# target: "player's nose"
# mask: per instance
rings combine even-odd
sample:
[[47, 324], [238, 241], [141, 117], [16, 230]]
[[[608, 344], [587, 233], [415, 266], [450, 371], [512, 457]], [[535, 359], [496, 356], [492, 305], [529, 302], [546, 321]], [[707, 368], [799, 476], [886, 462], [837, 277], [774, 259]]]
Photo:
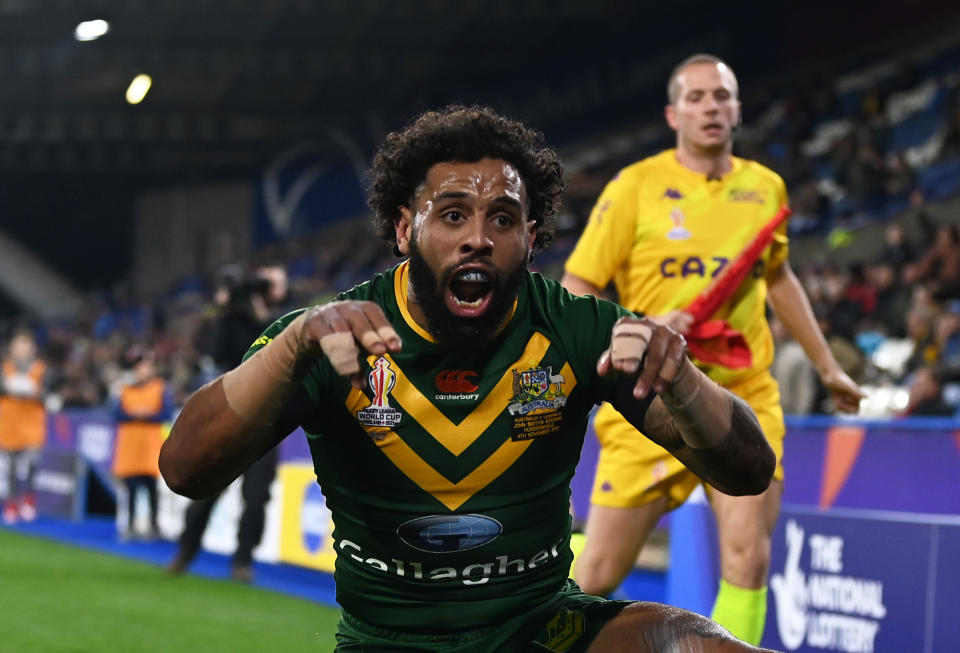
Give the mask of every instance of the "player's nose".
[[480, 215], [470, 219], [465, 227], [461, 230], [462, 238], [460, 244], [460, 252], [464, 254], [477, 252], [488, 253], [493, 250], [493, 239], [490, 230], [490, 225]]

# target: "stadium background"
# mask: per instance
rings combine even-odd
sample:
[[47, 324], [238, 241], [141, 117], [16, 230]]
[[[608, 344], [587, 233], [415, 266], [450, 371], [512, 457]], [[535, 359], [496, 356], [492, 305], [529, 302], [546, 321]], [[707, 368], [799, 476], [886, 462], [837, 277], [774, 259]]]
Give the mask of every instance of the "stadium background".
[[[953, 416], [960, 401], [952, 357], [960, 351], [958, 241], [933, 246], [940, 225], [957, 223], [960, 182], [960, 10], [929, 0], [900, 5], [835, 3], [826, 9], [803, 3], [710, 3], [546, 2], [283, 2], [3, 0], [0, 9], [0, 279], [0, 331], [25, 323], [36, 329], [64, 390], [89, 385], [95, 390], [51, 416], [51, 439], [44, 458], [48, 491], [38, 527], [20, 527], [79, 541], [104, 505], [112, 506], [112, 423], [101, 405], [122, 371], [123, 354], [135, 343], [153, 346], [181, 401], [210, 371], [195, 340], [225, 264], [281, 263], [289, 273], [294, 306], [320, 300], [392, 262], [366, 222], [362, 175], [376, 142], [419, 111], [453, 101], [486, 103], [538, 126], [561, 153], [571, 186], [556, 243], [536, 264], [555, 277], [602, 185], [619, 167], [671, 144], [661, 117], [665, 80], [673, 64], [694, 51], [724, 56], [738, 73], [746, 115], [736, 152], [765, 162], [785, 177], [793, 199], [792, 260], [849, 371], [872, 389], [863, 418], [839, 422], [830, 417], [791, 417], [784, 516], [778, 528], [773, 569], [794, 592], [799, 572], [820, 584], [882, 593], [882, 607], [809, 592], [801, 615], [778, 611], [772, 591], [767, 645], [799, 650], [861, 650], [849, 642], [874, 630], [870, 651], [937, 651], [960, 635], [954, 619], [960, 596], [947, 580], [958, 576], [960, 445]], [[258, 559], [329, 569], [326, 513], [303, 459], [303, 442], [290, 437]], [[663, 528], [670, 542], [651, 552], [625, 592], [700, 608], [716, 574], [703, 507], [692, 504]], [[803, 527], [808, 542], [841, 541], [844, 560], [825, 567], [804, 553], [800, 570], [787, 570], [786, 533], [789, 523]], [[229, 553], [239, 500], [235, 490], [216, 514], [204, 546]], [[96, 17], [111, 21], [111, 32], [90, 43], [73, 39], [76, 24]], [[127, 106], [122, 94], [135, 74], [151, 74], [153, 86], [141, 105]], [[166, 494], [160, 527], [169, 538], [176, 534], [184, 502]], [[810, 627], [800, 645], [782, 638], [791, 618]], [[588, 464], [575, 480], [574, 501], [582, 512], [589, 478]], [[895, 265], [896, 293], [880, 285], [884, 261]], [[937, 388], [929, 397], [915, 387], [927, 368]], [[830, 413], [815, 391], [803, 413]], [[893, 224], [905, 227], [904, 245], [887, 240]]]

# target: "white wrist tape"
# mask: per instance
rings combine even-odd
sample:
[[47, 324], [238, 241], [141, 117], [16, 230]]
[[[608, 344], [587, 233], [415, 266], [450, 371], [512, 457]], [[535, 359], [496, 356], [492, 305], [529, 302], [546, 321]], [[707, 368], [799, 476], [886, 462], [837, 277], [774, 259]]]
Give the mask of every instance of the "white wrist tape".
[[222, 384], [226, 401], [237, 414], [246, 419], [270, 422], [282, 406], [291, 386], [295, 383], [294, 370], [299, 354], [299, 335], [301, 326], [305, 318], [302, 314], [262, 349], [236, 368], [223, 375]]

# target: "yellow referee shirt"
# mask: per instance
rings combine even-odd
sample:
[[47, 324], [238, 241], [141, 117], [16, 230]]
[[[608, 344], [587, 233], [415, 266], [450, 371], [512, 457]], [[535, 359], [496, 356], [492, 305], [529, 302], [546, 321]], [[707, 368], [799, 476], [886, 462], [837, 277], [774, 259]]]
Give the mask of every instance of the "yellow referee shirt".
[[[566, 271], [604, 289], [612, 279], [623, 307], [654, 316], [687, 307], [737, 255], [788, 200], [784, 183], [776, 173], [753, 161], [732, 157], [733, 169], [719, 180], [707, 180], [706, 176], [681, 166], [673, 148], [624, 168], [604, 189], [574, 250], [565, 266]], [[744, 380], [769, 367], [773, 357], [773, 342], [765, 316], [766, 278], [786, 260], [788, 251], [785, 221], [744, 282], [712, 317], [725, 320], [744, 335], [752, 354], [753, 367], [736, 370], [697, 362], [712, 379], [723, 384]]]

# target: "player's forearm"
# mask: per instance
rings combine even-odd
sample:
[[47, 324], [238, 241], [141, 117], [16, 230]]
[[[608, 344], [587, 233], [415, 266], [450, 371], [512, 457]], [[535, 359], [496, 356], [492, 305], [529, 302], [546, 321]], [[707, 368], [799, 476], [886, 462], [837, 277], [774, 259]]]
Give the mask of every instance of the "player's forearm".
[[745, 402], [712, 381], [688, 362], [683, 374], [670, 390], [660, 395], [661, 407], [651, 406], [645, 421], [645, 429], [655, 429], [668, 450], [695, 473], [720, 491], [733, 495], [758, 494], [767, 488], [772, 478], [776, 462], [775, 455], [767, 442], [752, 410]]
[[271, 429], [264, 425], [255, 426], [232, 410], [225, 399], [222, 377], [194, 393], [183, 408], [160, 452], [160, 472], [168, 486], [176, 493], [196, 499], [211, 496], [228, 485], [274, 444], [276, 440]]
[[196, 498], [213, 494], [227, 485], [290, 431], [279, 424], [281, 416], [293, 394], [302, 383], [309, 357], [303, 355], [299, 343], [299, 321], [295, 320], [268, 345], [237, 367], [195, 393], [185, 405], [161, 451], [161, 471], [167, 484], [176, 492]]
[[839, 368], [837, 363], [816, 321], [810, 302], [799, 281], [788, 265], [784, 264], [782, 269], [768, 287], [768, 297], [773, 310], [792, 336], [801, 345], [821, 376], [825, 375]]

